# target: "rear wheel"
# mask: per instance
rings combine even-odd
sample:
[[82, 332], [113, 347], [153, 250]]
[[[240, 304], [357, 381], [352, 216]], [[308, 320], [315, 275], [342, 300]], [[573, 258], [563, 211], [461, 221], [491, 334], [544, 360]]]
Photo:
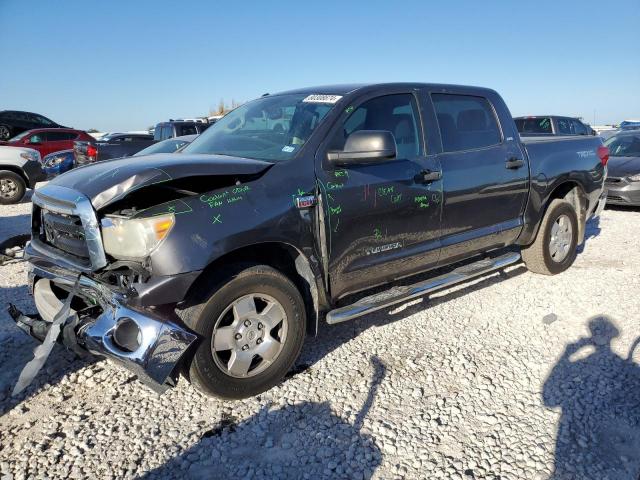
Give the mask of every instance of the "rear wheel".
[[202, 303], [178, 312], [186, 324], [203, 337], [189, 367], [189, 378], [203, 393], [229, 399], [238, 399], [253, 396], [265, 391], [277, 384], [291, 368], [301, 351], [305, 334], [305, 309], [301, 295], [293, 283], [279, 271], [265, 265], [245, 266], [236, 267], [227, 278], [212, 285], [207, 293], [208, 299]]
[[578, 229], [579, 231], [578, 218], [574, 206], [566, 200], [560, 199], [555, 199], [550, 204], [544, 217], [535, 240], [531, 245], [522, 249], [522, 257], [528, 269], [536, 273], [551, 275], [561, 273], [570, 267], [575, 260], [577, 253]]
[[0, 204], [12, 204], [17, 203], [24, 197], [26, 190], [26, 184], [23, 178], [19, 175], [11, 171], [5, 170], [0, 170]]

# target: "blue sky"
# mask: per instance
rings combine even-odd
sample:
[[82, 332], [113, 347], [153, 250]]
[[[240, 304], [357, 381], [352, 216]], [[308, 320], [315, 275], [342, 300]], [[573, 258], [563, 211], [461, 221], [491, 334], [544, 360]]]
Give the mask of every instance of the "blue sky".
[[502, 94], [514, 115], [551, 113], [582, 116], [589, 122], [608, 123], [640, 117], [640, 0], [619, 0], [615, 2], [539, 0], [534, 2], [488, 1], [382, 1], [264, 2], [152, 1], [0, 0], [0, 109], [22, 109], [41, 113], [63, 124], [86, 129], [112, 130], [142, 129], [171, 117], [204, 115], [222, 99], [246, 101], [265, 93], [305, 86], [350, 82], [417, 81], [480, 85], [493, 88]]

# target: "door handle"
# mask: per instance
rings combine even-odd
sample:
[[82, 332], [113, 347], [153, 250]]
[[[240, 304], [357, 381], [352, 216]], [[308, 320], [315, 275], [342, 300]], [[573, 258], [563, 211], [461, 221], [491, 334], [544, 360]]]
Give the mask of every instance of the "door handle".
[[420, 172], [416, 177], [416, 182], [423, 183], [428, 183], [440, 180], [442, 175], [441, 171], [434, 171], [427, 169]]
[[516, 169], [520, 168], [524, 165], [524, 161], [521, 159], [515, 157], [508, 160], [507, 160], [505, 165], [507, 169]]

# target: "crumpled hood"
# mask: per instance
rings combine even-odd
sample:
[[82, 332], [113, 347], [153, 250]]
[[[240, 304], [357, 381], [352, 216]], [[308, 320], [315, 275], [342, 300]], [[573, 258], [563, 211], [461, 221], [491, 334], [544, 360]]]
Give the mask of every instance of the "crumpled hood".
[[153, 184], [191, 176], [232, 175], [248, 175], [261, 173], [274, 164], [268, 162], [234, 157], [200, 154], [165, 153], [145, 156], [129, 157], [105, 161], [76, 168], [52, 180], [50, 184], [71, 188], [87, 196], [97, 210], [123, 197], [132, 191]]
[[619, 157], [611, 156], [607, 164], [608, 168], [608, 175], [612, 177], [623, 177], [640, 173], [640, 157]]

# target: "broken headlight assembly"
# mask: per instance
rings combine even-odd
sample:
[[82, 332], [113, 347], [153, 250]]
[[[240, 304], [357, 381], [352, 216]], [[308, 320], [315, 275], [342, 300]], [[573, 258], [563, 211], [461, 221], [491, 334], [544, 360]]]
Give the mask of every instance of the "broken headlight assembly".
[[175, 222], [174, 214], [144, 218], [130, 218], [112, 215], [105, 216], [102, 220], [102, 233], [104, 249], [106, 253], [117, 259], [123, 260], [144, 258], [150, 254], [157, 248], [170, 232]]

